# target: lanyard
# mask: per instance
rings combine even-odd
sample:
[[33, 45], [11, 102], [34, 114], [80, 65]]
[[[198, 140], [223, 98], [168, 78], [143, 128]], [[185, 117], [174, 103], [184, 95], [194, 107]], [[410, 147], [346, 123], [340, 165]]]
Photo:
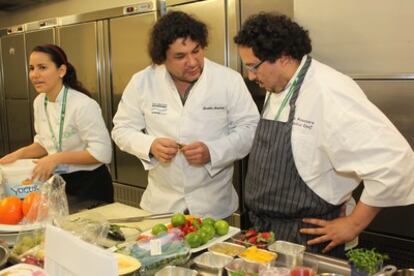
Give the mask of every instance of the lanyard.
[[[299, 76], [300, 76], [304, 73], [306, 73], [307, 67], [305, 71], [305, 67], [307, 66], [303, 66], [297, 75], [292, 84], [288, 92], [282, 102], [274, 119], [276, 121], [278, 120], [283, 110], [286, 106], [290, 99], [292, 95], [295, 90]], [[263, 111], [266, 110], [269, 100], [269, 99], [271, 95], [270, 94], [266, 101], [264, 105]], [[309, 60], [309, 56], [308, 55], [307, 60]]]
[[[291, 86], [288, 92], [284, 98], [275, 116], [274, 120], [277, 121], [279, 118], [283, 110], [286, 106], [290, 99], [296, 86], [298, 77], [296, 77]], [[270, 94], [266, 101], [264, 105], [264, 110], [266, 109], [270, 98], [271, 94]]]
[[63, 93], [63, 99], [61, 109], [60, 119], [59, 128], [59, 133], [58, 140], [57, 140], [55, 135], [54, 134], [52, 126], [50, 120], [49, 115], [47, 110], [48, 100], [47, 96], [45, 97], [44, 102], [44, 106], [48, 124], [49, 128], [55, 148], [58, 152], [62, 152], [62, 138], [64, 122], [66, 109], [66, 105], [68, 88], [67, 89], [66, 85]]

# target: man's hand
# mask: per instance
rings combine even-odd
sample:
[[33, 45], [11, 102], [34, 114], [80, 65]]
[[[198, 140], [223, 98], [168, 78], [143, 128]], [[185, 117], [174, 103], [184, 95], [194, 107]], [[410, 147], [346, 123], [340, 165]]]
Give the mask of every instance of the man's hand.
[[53, 173], [55, 169], [59, 164], [58, 157], [57, 159], [57, 154], [53, 154], [42, 158], [38, 160], [32, 161], [37, 164], [36, 165], [33, 171], [33, 179], [38, 179], [42, 181], [46, 181]]
[[359, 200], [351, 215], [347, 216], [343, 216], [330, 221], [313, 218], [305, 218], [302, 220], [306, 223], [313, 224], [319, 226], [315, 228], [301, 228], [299, 233], [320, 236], [308, 241], [309, 246], [325, 242], [330, 242], [323, 250], [323, 254], [331, 250], [338, 245], [343, 244], [352, 240], [362, 232], [376, 216], [381, 209], [382, 208], [367, 205]]
[[178, 145], [174, 140], [167, 138], [156, 138], [153, 142], [151, 146], [150, 151], [156, 159], [163, 163], [169, 163], [174, 158], [178, 151]]
[[198, 141], [187, 145], [184, 145], [181, 149], [181, 150], [189, 164], [194, 165], [203, 165], [209, 162], [210, 162], [210, 155], [208, 147], [203, 143]]
[[322, 252], [325, 253], [331, 250], [338, 245], [343, 244], [352, 240], [359, 234], [358, 228], [349, 217], [341, 217], [334, 220], [330, 221], [320, 219], [310, 218], [306, 218], [302, 220], [306, 223], [313, 224], [319, 226], [314, 228], [304, 228], [300, 229], [300, 233], [305, 234], [315, 235], [320, 236], [315, 238], [308, 241], [308, 245], [313, 245], [326, 242], [330, 243], [324, 248]]

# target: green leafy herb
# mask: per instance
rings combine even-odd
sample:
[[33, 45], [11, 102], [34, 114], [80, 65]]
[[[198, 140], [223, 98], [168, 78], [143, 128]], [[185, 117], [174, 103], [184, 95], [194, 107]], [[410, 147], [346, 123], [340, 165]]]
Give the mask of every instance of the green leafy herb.
[[371, 250], [361, 248], [356, 249], [352, 249], [345, 253], [350, 263], [355, 266], [358, 270], [367, 272], [370, 276], [375, 274], [381, 267], [384, 261], [385, 260], [389, 259], [388, 255], [382, 254], [376, 251], [375, 247]]

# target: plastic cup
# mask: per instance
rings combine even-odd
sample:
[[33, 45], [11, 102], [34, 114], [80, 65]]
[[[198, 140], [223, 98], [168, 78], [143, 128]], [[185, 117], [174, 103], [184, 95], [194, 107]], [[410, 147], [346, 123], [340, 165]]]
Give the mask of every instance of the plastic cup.
[[296, 268], [292, 268], [290, 274], [292, 276], [315, 276], [316, 274], [316, 272], [310, 267], [294, 267]]

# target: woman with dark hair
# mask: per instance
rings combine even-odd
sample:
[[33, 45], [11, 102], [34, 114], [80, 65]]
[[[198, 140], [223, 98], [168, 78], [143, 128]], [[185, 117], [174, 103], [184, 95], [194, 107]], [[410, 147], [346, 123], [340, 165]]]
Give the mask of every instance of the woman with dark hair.
[[111, 176], [105, 164], [111, 162], [111, 143], [109, 134], [104, 122], [99, 105], [90, 97], [88, 92], [77, 79], [74, 67], [68, 62], [66, 54], [60, 47], [50, 44], [34, 47], [29, 59], [29, 78], [38, 94], [34, 101], [34, 125], [36, 133], [34, 141], [31, 145], [21, 148], [7, 155], [0, 159], [0, 164], [11, 163], [19, 159], [32, 158], [38, 158], [32, 176], [41, 180], [46, 180], [54, 173], [59, 173], [66, 180], [66, 190], [71, 208], [71, 201], [81, 202], [85, 200], [93, 200], [107, 202], [113, 202], [113, 189]]

